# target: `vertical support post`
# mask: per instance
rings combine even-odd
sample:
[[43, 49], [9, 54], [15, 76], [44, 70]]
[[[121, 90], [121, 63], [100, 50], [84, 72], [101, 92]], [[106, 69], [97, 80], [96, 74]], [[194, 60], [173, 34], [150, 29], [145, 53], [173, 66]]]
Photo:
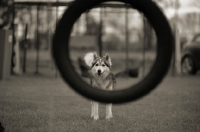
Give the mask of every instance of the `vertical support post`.
[[177, 13], [178, 7], [178, 2], [179, 4], [178, 0], [176, 0], [175, 3], [175, 23], [176, 21], [175, 26], [175, 64], [176, 72], [177, 74], [181, 74], [181, 52], [180, 39], [178, 27], [178, 22], [177, 24], [178, 20], [178, 11]]
[[15, 53], [14, 48], [16, 40], [15, 39], [15, 21], [14, 23], [15, 19], [15, 5], [14, 0], [12, 0], [12, 7], [13, 5], [12, 12], [12, 16], [13, 14], [12, 18], [13, 16], [12, 21], [12, 31], [13, 29], [12, 34], [12, 51], [11, 66], [11, 74], [14, 74], [14, 69], [15, 63], [14, 65]]
[[51, 9], [51, 3], [48, 3], [47, 6], [47, 14], [48, 26], [47, 33], [48, 31], [47, 35], [48, 33], [47, 37], [47, 41], [49, 53], [51, 53], [51, 42], [50, 37], [51, 39], [50, 35], [51, 37], [51, 31], [50, 33], [51, 28], [50, 24], [51, 18], [51, 12], [52, 14]]
[[27, 72], [26, 71], [26, 51], [27, 47], [28, 43], [27, 45], [28, 41], [27, 39], [28, 29], [28, 24], [26, 24], [25, 29], [25, 34], [24, 38], [25, 36], [23, 44], [24, 51], [23, 58], [23, 73]]
[[38, 29], [39, 23], [39, 7], [37, 4], [37, 27], [36, 25], [37, 29], [36, 28], [37, 32], [36, 35], [37, 33], [36, 47], [36, 51], [37, 49], [36, 54], [36, 70], [35, 74], [38, 74], [39, 72], [39, 27]]
[[143, 40], [144, 38], [143, 45], [143, 62], [142, 60], [143, 68], [142, 66], [143, 70], [143, 78], [145, 75], [145, 56], [146, 48], [147, 38], [146, 34], [147, 36], [146, 31], [147, 26], [146, 28], [147, 20], [143, 14], [143, 35], [144, 33]]
[[176, 72], [179, 76], [181, 73], [181, 52], [180, 37], [178, 27], [176, 27], [175, 32], [175, 56], [176, 62], [175, 60]]
[[[200, 31], [200, 15], [198, 15], [199, 17], [199, 25], [198, 23], [199, 27], [199, 33]], [[199, 13], [200, 11], [200, 5], [199, 7]]]
[[172, 76], [175, 76], [175, 44], [173, 48], [172, 61]]
[[[59, 0], [57, 0], [56, 3], [57, 3], [56, 8], [56, 27], [57, 29], [58, 19], [58, 4]], [[56, 79], [58, 75], [58, 71], [56, 65], [55, 67], [55, 77]]]
[[102, 21], [103, 17], [102, 19], [103, 15], [103, 10], [101, 6], [100, 11], [100, 21], [99, 28], [98, 41], [99, 50], [99, 54], [102, 58], [102, 48], [103, 50], [102, 41], [102, 33], [103, 23], [103, 19]]
[[126, 3], [125, 14], [125, 37], [126, 51], [126, 69], [128, 72], [129, 68], [129, 32], [128, 27], [129, 23], [128, 14], [128, 8]]
[[[15, 18], [16, 13], [15, 15], [16, 4], [15, 6], [14, 4], [13, 13], [13, 40], [12, 55], [12, 60], [13, 58], [12, 63], [12, 67], [13, 65], [12, 71], [11, 73], [15, 74], [19, 74], [21, 73], [20, 58], [20, 51], [18, 37], [18, 32], [14, 31], [16, 30], [18, 25], [17, 26], [18, 20], [16, 23]], [[21, 6], [18, 7], [21, 8]]]

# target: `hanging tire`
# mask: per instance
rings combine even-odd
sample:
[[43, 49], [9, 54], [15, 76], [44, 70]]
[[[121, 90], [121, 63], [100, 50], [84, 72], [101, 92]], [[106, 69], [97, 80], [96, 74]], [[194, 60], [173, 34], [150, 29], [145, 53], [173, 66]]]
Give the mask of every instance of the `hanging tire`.
[[83, 81], [75, 71], [71, 63], [69, 51], [69, 44], [72, 28], [77, 19], [81, 16], [82, 13], [86, 12], [96, 6], [103, 2], [113, 1], [111, 0], [75, 0], [67, 9], [60, 20], [57, 27], [54, 35], [52, 49], [53, 57], [57, 67], [60, 72], [62, 77], [71, 87], [73, 89], [80, 94], [88, 98], [99, 102], [110, 103], [123, 103], [135, 100], [151, 92], [162, 80], [165, 76], [168, 71], [170, 64], [173, 51], [174, 44], [173, 37], [170, 26], [165, 16], [158, 6], [151, 0], [119, 0], [117, 1], [129, 4], [140, 12], [142, 12], [149, 21], [154, 29], [157, 37], [157, 55], [156, 60], [152, 68], [146, 77], [140, 82], [136, 85], [134, 85], [123, 90], [107, 91], [99, 89], [95, 89], [88, 84]]

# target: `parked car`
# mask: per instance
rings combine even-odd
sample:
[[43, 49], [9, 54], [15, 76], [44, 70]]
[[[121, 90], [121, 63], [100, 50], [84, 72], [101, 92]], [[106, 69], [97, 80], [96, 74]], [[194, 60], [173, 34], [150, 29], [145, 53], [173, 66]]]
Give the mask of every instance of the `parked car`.
[[185, 44], [182, 51], [181, 68], [183, 74], [187, 74], [194, 75], [196, 74], [199, 69], [200, 71], [200, 33], [194, 36], [192, 40]]

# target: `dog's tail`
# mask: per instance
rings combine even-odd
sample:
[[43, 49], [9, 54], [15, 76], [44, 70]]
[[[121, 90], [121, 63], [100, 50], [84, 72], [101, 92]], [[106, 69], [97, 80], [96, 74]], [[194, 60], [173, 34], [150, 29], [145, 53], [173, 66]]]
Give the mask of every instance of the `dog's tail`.
[[92, 62], [94, 61], [95, 57], [97, 57], [97, 53], [95, 52], [91, 52], [87, 53], [84, 57], [84, 60], [86, 64], [90, 67], [92, 66]]

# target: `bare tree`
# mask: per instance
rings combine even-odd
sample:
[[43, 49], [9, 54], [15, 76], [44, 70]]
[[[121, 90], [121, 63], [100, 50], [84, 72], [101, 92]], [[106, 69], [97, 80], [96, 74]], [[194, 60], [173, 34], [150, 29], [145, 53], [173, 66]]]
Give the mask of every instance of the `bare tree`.
[[192, 5], [200, 8], [200, 1], [198, 0], [193, 0], [192, 3]]

